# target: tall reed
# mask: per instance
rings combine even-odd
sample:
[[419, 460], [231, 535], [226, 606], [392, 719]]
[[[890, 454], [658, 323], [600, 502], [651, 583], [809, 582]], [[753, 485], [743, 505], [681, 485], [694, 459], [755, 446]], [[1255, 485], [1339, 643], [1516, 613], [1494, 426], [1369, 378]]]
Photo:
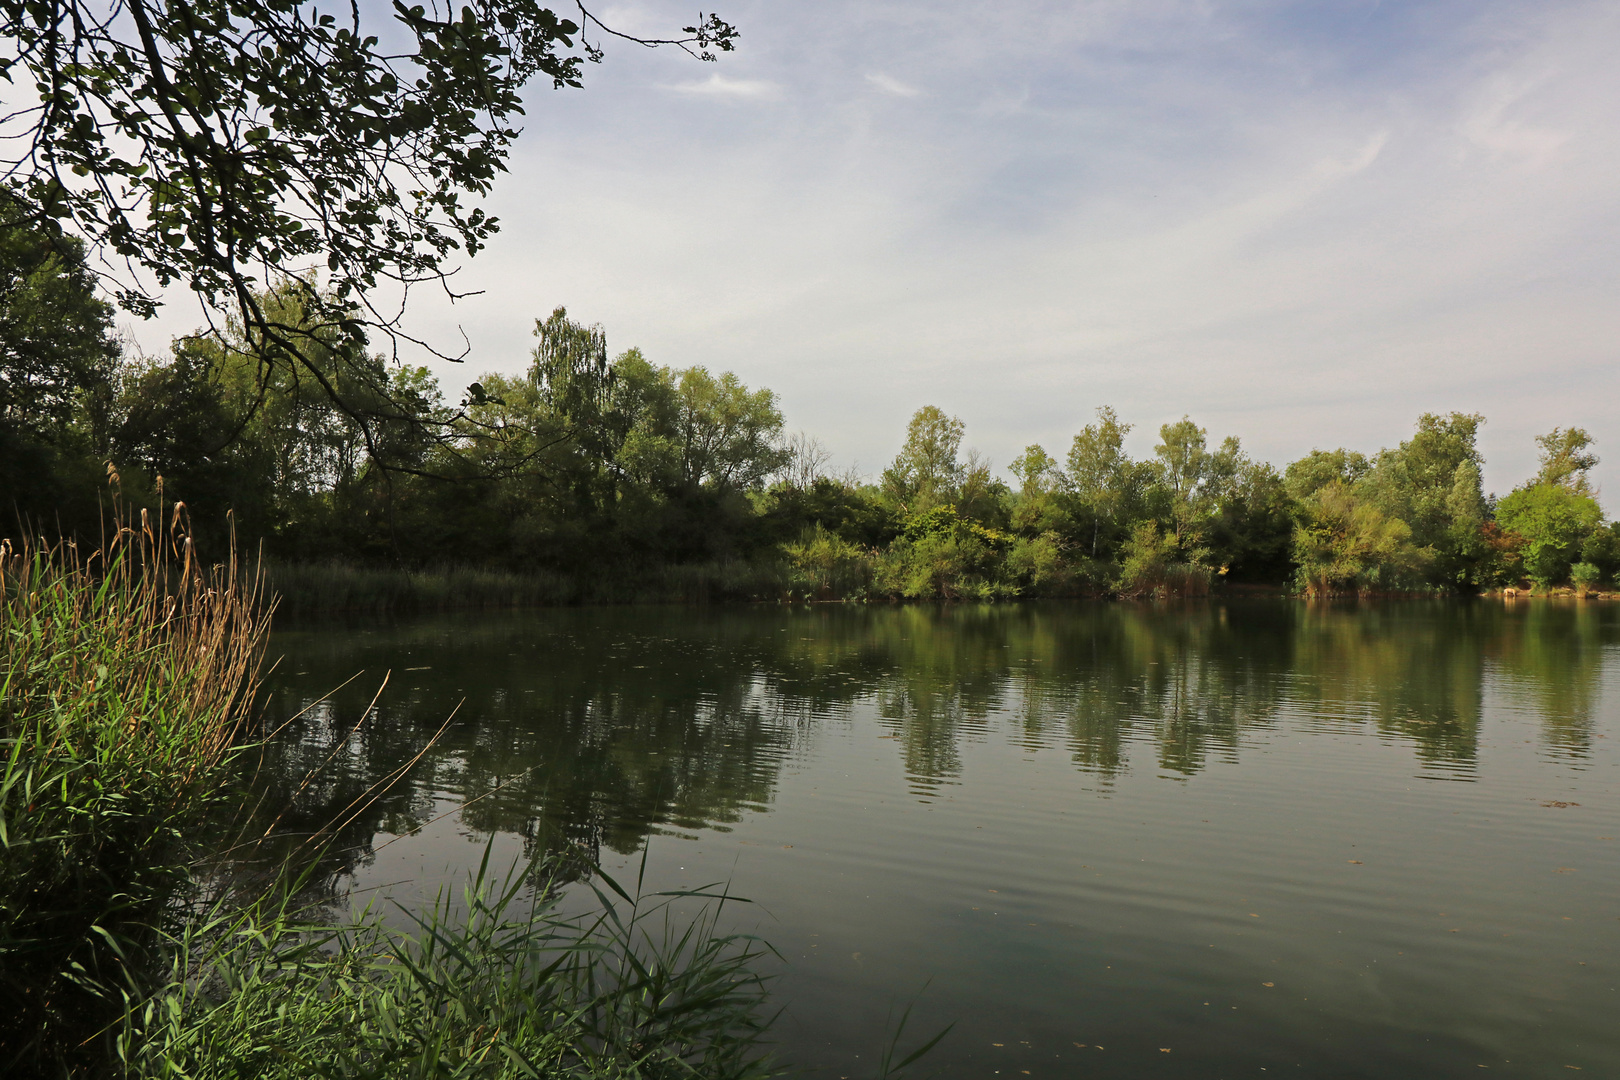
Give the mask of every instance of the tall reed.
[[0, 1072], [28, 1067], [66, 1069], [84, 1034], [103, 1027], [112, 988], [145, 962], [161, 905], [185, 872], [187, 838], [221, 790], [254, 694], [270, 615], [254, 578], [242, 579], [233, 563], [204, 568], [196, 558], [183, 506], [176, 504], [163, 521], [143, 510], [138, 521], [116, 522], [101, 546], [87, 551], [71, 541], [0, 542], [0, 850]]

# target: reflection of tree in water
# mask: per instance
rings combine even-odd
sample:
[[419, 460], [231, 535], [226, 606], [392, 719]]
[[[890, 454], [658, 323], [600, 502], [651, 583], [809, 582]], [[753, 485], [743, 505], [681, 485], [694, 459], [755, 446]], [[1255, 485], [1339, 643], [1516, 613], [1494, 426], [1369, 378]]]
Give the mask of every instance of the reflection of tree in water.
[[281, 640], [296, 659], [298, 689], [271, 703], [271, 724], [308, 703], [311, 689], [340, 682], [340, 672], [394, 668], [393, 684], [352, 740], [342, 738], [369, 701], [355, 684], [289, 727], [280, 741], [280, 774], [289, 777], [336, 748], [323, 784], [311, 785], [296, 801], [312, 822], [338, 809], [370, 778], [398, 769], [420, 753], [453, 710], [457, 717], [416, 767], [354, 825], [355, 834], [406, 831], [466, 799], [461, 823], [478, 833], [500, 831], [521, 835], [535, 848], [631, 851], [657, 825], [683, 829], [720, 826], [769, 801], [780, 762], [803, 730], [760, 685], [757, 634], [706, 633], [686, 614], [675, 624], [666, 612], [642, 613], [637, 621], [572, 619], [504, 618], [445, 620], [389, 629], [336, 647], [322, 635], [311, 635], [312, 651], [291, 634]]
[[462, 821], [477, 832], [504, 831], [521, 834], [539, 848], [573, 847], [597, 858], [603, 847], [625, 854], [636, 849], [647, 833], [660, 824], [678, 829], [724, 828], [748, 809], [761, 809], [770, 799], [779, 762], [791, 740], [790, 730], [779, 726], [748, 683], [720, 687], [714, 696], [670, 699], [619, 692], [541, 695], [513, 718], [489, 717], [480, 726], [476, 744], [468, 753], [460, 790], [469, 793], [491, 790], [515, 775], [517, 779], [463, 811]]
[[[308, 830], [327, 823], [371, 784], [419, 755], [460, 702], [454, 721], [413, 771], [342, 830], [347, 860], [365, 859], [373, 834], [405, 832], [469, 798], [460, 820], [473, 831], [521, 834], [534, 849], [631, 852], [652, 830], [721, 828], [771, 801], [782, 766], [826, 729], [867, 708], [894, 737], [913, 788], [927, 792], [961, 774], [963, 744], [1002, 732], [1023, 749], [1061, 748], [1106, 783], [1130, 765], [1133, 744], [1149, 748], [1159, 769], [1190, 777], [1216, 758], [1236, 761], [1246, 731], [1272, 723], [1285, 706], [1313, 725], [1374, 725], [1411, 743], [1429, 765], [1467, 770], [1475, 760], [1487, 667], [1538, 705], [1550, 746], [1584, 754], [1591, 738], [1604, 630], [1615, 618], [1592, 606], [1425, 603], [1334, 605], [1258, 601], [1180, 605], [1112, 604], [551, 611], [435, 620], [352, 633], [280, 634], [272, 648], [288, 651], [266, 718], [276, 725], [359, 669], [371, 672], [289, 725], [267, 754], [267, 782], [294, 804], [281, 827]], [[387, 668], [396, 673], [373, 716], [353, 727]], [[296, 791], [303, 777], [331, 757], [312, 783]]]
[[1280, 701], [1283, 670], [1288, 658], [1286, 622], [1252, 611], [1247, 618], [1232, 619], [1227, 608], [1198, 605], [1181, 610], [1161, 609], [1144, 615], [1136, 629], [1138, 655], [1153, 654], [1153, 661], [1140, 661], [1147, 667], [1140, 703], [1141, 714], [1155, 725], [1160, 767], [1189, 777], [1203, 768], [1212, 749], [1226, 760], [1236, 762], [1242, 731], [1269, 723]]
[[879, 717], [895, 736], [903, 753], [906, 771], [916, 793], [927, 793], [961, 772], [959, 745], [964, 739], [986, 735], [989, 715], [1001, 708], [1007, 667], [1005, 626], [996, 609], [906, 607], [885, 613], [889, 617], [875, 620], [871, 629], [873, 647], [884, 660], [884, 673], [873, 689]]
[[1125, 768], [1131, 741], [1153, 743], [1162, 767], [1188, 775], [1201, 769], [1212, 744], [1235, 756], [1241, 729], [1265, 721], [1276, 706], [1279, 668], [1287, 653], [1275, 643], [1280, 634], [1273, 619], [1227, 625], [1223, 609], [1206, 605], [1168, 608], [1148, 605], [1100, 604], [1083, 606], [1009, 608], [986, 655], [999, 658], [1000, 672], [993, 700], [1007, 717], [1013, 739], [1026, 750], [1064, 745], [1079, 767], [1109, 780]]
[[312, 860], [310, 878], [317, 890], [369, 861], [373, 836], [378, 832], [409, 832], [433, 814], [435, 781], [445, 764], [429, 756], [421, 760], [405, 781], [382, 788], [424, 746], [437, 726], [421, 734], [402, 724], [400, 715], [375, 708], [363, 723], [357, 723], [372, 699], [370, 693], [346, 708], [343, 700], [324, 701], [274, 690], [267, 697], [263, 714], [264, 730], [278, 733], [246, 762], [254, 795], [252, 821], [245, 835], [272, 837], [252, 856], [274, 867], [289, 853], [308, 853]]
[[1487, 645], [1490, 662], [1509, 690], [1530, 703], [1541, 719], [1544, 742], [1552, 752], [1575, 760], [1589, 757], [1596, 724], [1596, 709], [1601, 698], [1603, 649], [1606, 639], [1613, 640], [1613, 622], [1610, 605], [1587, 602], [1532, 601], [1508, 605], [1499, 618], [1502, 628]]
[[1312, 603], [1307, 608], [1295, 637], [1295, 665], [1300, 695], [1321, 718], [1360, 721], [1371, 718], [1381, 731], [1411, 740], [1425, 764], [1470, 769], [1476, 757], [1482, 704], [1483, 636], [1491, 632], [1490, 612], [1481, 605], [1441, 601], [1390, 603]]

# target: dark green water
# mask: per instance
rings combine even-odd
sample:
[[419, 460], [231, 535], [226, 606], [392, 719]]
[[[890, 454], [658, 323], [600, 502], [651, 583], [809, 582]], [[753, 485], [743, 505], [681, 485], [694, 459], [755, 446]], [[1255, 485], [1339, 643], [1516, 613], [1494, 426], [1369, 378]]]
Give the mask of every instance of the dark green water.
[[[275, 635], [272, 717], [286, 717], [360, 670], [361, 678], [287, 728], [276, 768], [292, 778], [332, 753], [332, 766], [298, 796], [299, 816], [325, 821], [370, 781], [410, 761], [453, 712], [443, 736], [409, 775], [344, 831], [354, 859], [332, 868], [335, 884], [412, 902], [460, 879], [493, 834], [498, 859], [561, 844], [585, 845], [612, 871], [633, 871], [649, 841], [648, 884], [655, 888], [726, 880], [757, 903], [741, 916], [781, 951], [781, 1050], [820, 1077], [870, 1076], [891, 1013], [916, 1000], [909, 1038], [957, 1024], [929, 1061], [942, 1077], [1568, 1077], [1620, 1077], [1620, 605], [1408, 602], [1340, 607], [1257, 600], [1156, 608], [1121, 604], [931, 608], [656, 608], [574, 610], [286, 629]], [[349, 734], [388, 670], [393, 674], [370, 719]]]

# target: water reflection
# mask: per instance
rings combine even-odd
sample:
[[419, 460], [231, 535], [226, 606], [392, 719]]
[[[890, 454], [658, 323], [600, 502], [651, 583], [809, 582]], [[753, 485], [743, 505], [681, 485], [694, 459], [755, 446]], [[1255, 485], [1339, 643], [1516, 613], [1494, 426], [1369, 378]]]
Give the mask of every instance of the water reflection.
[[[891, 738], [915, 796], [930, 800], [959, 779], [970, 740], [1006, 739], [1029, 751], [1060, 750], [1096, 787], [1138, 768], [1185, 779], [1215, 761], [1239, 762], [1258, 734], [1292, 716], [1303, 731], [1372, 730], [1410, 747], [1423, 772], [1467, 781], [1477, 765], [1485, 697], [1503, 694], [1540, 718], [1544, 751], [1577, 762], [1590, 753], [1602, 650], [1616, 636], [1614, 609], [1596, 604], [1415, 602], [1363, 605], [1257, 601], [1168, 606], [1114, 604], [925, 608], [594, 609], [458, 617], [401, 624], [292, 628], [278, 633], [271, 650], [284, 655], [268, 683], [267, 725], [281, 730], [266, 758], [267, 805], [293, 804], [280, 827], [297, 830], [348, 817], [339, 844], [362, 859], [376, 833], [403, 834], [468, 799], [460, 819], [465, 829], [521, 835], [530, 848], [632, 852], [650, 832], [717, 829], [771, 803], [781, 771], [830, 730], [868, 709]], [[367, 786], [398, 776], [380, 799], [364, 801]], [[364, 671], [325, 702], [319, 695]]]

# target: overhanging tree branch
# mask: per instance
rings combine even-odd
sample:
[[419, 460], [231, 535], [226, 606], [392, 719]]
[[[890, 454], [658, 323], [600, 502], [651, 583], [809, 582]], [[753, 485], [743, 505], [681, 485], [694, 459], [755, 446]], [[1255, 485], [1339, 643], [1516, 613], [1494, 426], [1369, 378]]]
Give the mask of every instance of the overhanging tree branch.
[[[312, 0], [114, 0], [109, 7], [80, 0], [0, 0], [0, 91], [0, 185], [21, 211], [5, 227], [30, 227], [61, 238], [82, 237], [122, 307], [144, 317], [155, 311], [166, 288], [183, 283], [200, 299], [217, 335], [216, 315], [234, 320], [257, 349], [264, 379], [283, 366], [319, 384], [377, 447], [373, 409], [360, 407], [310, 361], [311, 346], [336, 332], [361, 356], [369, 334], [427, 347], [401, 327], [411, 289], [432, 282], [453, 297], [454, 260], [483, 248], [500, 224], [476, 205], [505, 166], [523, 112], [521, 90], [534, 78], [550, 78], [553, 89], [581, 86], [583, 66], [604, 56], [582, 28], [649, 47], [675, 46], [704, 61], [734, 47], [737, 30], [712, 14], [674, 36], [644, 39], [614, 31], [581, 4], [574, 20], [530, 0], [476, 0], [463, 4], [392, 2], [392, 19], [410, 46], [385, 53], [351, 0], [341, 21]], [[262, 299], [278, 280], [298, 281], [305, 319], [296, 324], [277, 318]], [[399, 416], [409, 412], [386, 387], [363, 383], [368, 400]], [[400, 299], [385, 310], [376, 290], [386, 283]]]

